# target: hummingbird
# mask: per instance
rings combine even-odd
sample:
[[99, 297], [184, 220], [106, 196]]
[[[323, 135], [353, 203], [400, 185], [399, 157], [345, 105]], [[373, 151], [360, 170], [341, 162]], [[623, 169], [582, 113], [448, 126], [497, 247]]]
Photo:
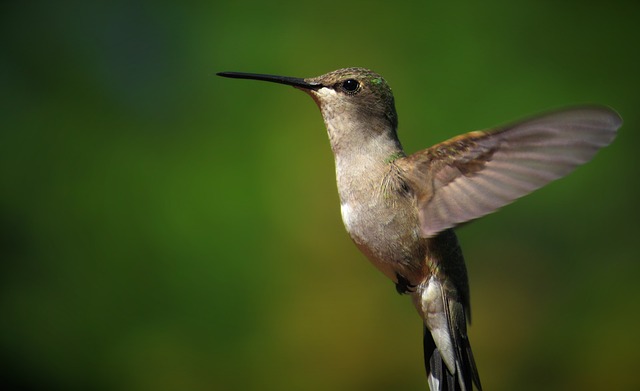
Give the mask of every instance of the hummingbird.
[[568, 173], [593, 158], [597, 151], [612, 142], [623, 120], [615, 111], [605, 106], [581, 106], [550, 112], [489, 130], [474, 131], [461, 135], [409, 155], [405, 154], [397, 134], [398, 120], [392, 91], [385, 79], [368, 69], [354, 67], [337, 70], [317, 77], [301, 78], [237, 72], [220, 72], [219, 77], [260, 80], [292, 86], [309, 94], [321, 111], [334, 157], [342, 221], [353, 242], [378, 269], [394, 282], [397, 292], [410, 295], [423, 323], [424, 362], [430, 390], [483, 390], [467, 333], [467, 325], [470, 321], [470, 296], [467, 272], [462, 252], [453, 228], [492, 212]]

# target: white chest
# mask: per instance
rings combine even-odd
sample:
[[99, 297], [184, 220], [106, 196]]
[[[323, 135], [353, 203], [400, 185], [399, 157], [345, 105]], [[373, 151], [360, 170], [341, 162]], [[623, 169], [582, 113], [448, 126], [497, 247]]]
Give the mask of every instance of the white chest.
[[356, 217], [354, 211], [352, 207], [349, 203], [341, 203], [341, 214], [343, 222], [347, 231], [351, 233], [353, 228], [356, 221]]

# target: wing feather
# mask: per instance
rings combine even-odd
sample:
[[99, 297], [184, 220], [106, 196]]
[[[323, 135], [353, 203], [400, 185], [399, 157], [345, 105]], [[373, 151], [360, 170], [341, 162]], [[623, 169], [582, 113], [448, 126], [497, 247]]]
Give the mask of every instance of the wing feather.
[[416, 197], [423, 237], [431, 237], [443, 230], [487, 214], [569, 173], [592, 158], [599, 149], [611, 143], [623, 121], [616, 112], [606, 107], [592, 106], [574, 108], [555, 112], [489, 131], [478, 131], [454, 138], [396, 161], [408, 184]]

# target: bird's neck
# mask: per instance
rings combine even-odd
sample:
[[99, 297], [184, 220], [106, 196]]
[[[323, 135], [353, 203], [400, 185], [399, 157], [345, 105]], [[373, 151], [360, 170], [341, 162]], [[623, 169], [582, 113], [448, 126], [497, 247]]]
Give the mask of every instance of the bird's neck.
[[338, 128], [335, 121], [326, 125], [335, 159], [337, 182], [341, 199], [345, 201], [349, 198], [358, 194], [362, 196], [376, 191], [389, 171], [389, 164], [394, 160], [404, 155], [400, 141], [397, 139], [395, 129], [388, 128], [381, 131], [379, 127], [373, 130], [366, 124], [350, 122], [342, 123], [343, 127]]
[[391, 155], [404, 152], [398, 139], [395, 127], [384, 118], [369, 118], [365, 120], [357, 120], [345, 113], [326, 112], [323, 106], [323, 114], [332, 150], [336, 158], [336, 162], [343, 160], [361, 159], [379, 161], [383, 162]]

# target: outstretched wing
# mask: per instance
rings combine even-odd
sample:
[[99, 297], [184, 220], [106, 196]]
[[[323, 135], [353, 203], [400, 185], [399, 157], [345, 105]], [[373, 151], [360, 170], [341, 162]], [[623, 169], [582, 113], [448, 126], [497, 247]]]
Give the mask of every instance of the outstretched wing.
[[611, 143], [623, 121], [616, 112], [606, 107], [579, 107], [551, 113], [493, 130], [472, 132], [449, 140], [396, 161], [408, 185], [412, 188], [417, 199], [422, 236], [431, 237], [443, 230], [487, 214], [569, 173], [592, 158], [599, 149]]

